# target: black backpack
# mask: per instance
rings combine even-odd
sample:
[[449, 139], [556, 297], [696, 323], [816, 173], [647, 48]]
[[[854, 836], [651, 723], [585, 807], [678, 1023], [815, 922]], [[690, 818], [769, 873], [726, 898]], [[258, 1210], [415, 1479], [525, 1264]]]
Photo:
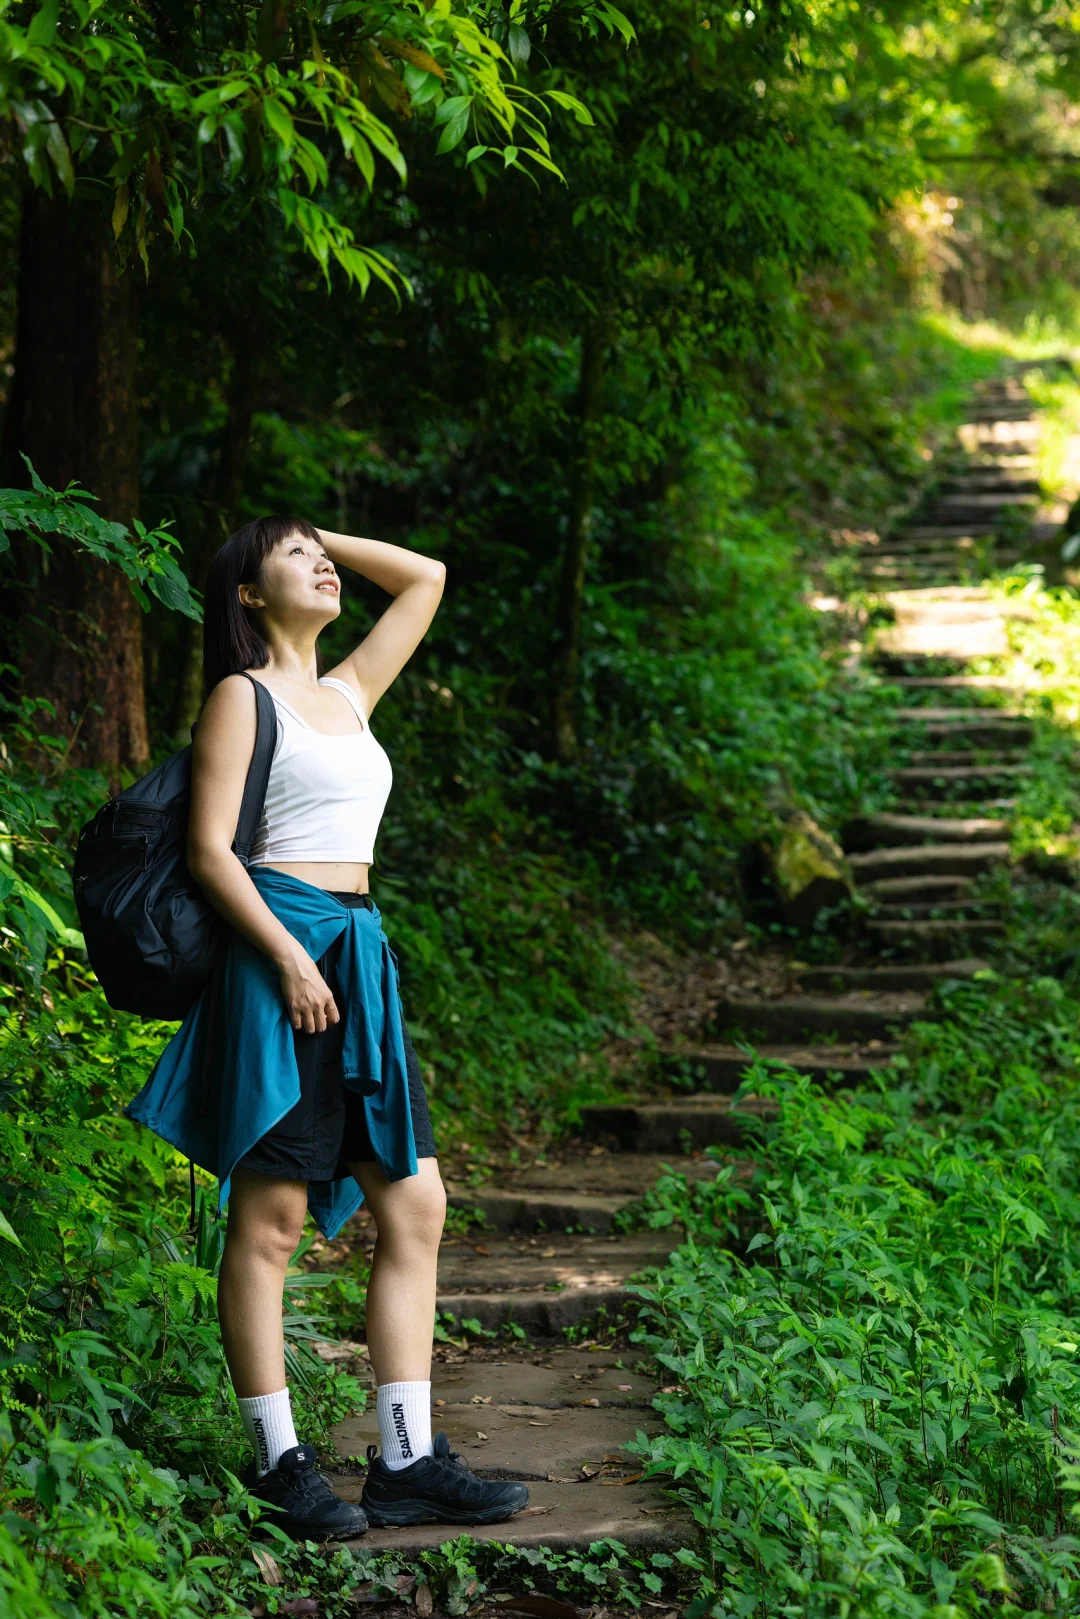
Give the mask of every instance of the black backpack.
[[[190, 875], [186, 862], [192, 751], [190, 744], [105, 804], [81, 830], [74, 862], [75, 900], [90, 962], [111, 1007], [154, 1019], [182, 1020], [211, 977], [226, 935], [226, 925]], [[256, 693], [257, 731], [233, 848], [245, 866], [260, 821], [277, 733], [274, 702], [267, 688], [247, 675]]]

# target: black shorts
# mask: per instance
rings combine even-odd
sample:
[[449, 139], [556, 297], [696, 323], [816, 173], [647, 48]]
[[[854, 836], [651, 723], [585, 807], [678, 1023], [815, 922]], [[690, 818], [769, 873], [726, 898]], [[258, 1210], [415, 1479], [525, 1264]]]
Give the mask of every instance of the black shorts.
[[[275, 1177], [295, 1179], [311, 1183], [329, 1182], [349, 1174], [349, 1164], [375, 1162], [362, 1096], [345, 1086], [342, 1061], [345, 1022], [343, 1018], [320, 1033], [293, 1032], [301, 1096], [293, 1108], [239, 1160], [238, 1166]], [[437, 1156], [436, 1146], [418, 1061], [407, 1027], [402, 1023], [416, 1158]], [[339, 937], [316, 965], [341, 1006], [337, 967], [342, 941]], [[338, 892], [334, 896], [349, 905], [365, 904], [366, 896]]]

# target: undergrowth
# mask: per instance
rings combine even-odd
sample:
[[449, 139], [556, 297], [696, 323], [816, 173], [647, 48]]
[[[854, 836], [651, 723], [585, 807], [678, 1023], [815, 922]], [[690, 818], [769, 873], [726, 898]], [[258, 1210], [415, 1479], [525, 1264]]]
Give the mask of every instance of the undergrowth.
[[704, 1532], [700, 1592], [690, 1614], [900, 1616], [1073, 1614], [1080, 1599], [1080, 1550], [1074, 1502], [1080, 1406], [1080, 1227], [1074, 1168], [1080, 1144], [1080, 1006], [1054, 978], [1025, 986], [991, 981], [950, 987], [943, 1023], [917, 1026], [906, 1057], [881, 1075], [877, 1090], [830, 1094], [792, 1069], [756, 1061], [741, 1088], [772, 1099], [776, 1112], [753, 1147], [749, 1181], [720, 1148], [716, 1181], [703, 1183], [670, 1174], [643, 1201], [649, 1225], [683, 1224], [687, 1238], [655, 1281], [641, 1289], [644, 1326], [632, 1335], [667, 1368], [679, 1391], [658, 1397], [669, 1431], [636, 1444], [650, 1474], [669, 1476]]

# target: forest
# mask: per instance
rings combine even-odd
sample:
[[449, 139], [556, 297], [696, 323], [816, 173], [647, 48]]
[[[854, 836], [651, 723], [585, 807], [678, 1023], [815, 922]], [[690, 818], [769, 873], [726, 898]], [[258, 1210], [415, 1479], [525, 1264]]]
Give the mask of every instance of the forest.
[[[709, 1619], [958, 1619], [1080, 1612], [1080, 888], [1080, 11], [1063, 0], [765, 0], [743, 9], [673, 0], [0, 0], [0, 1615], [23, 1619], [363, 1612]], [[203, 703], [201, 604], [210, 558], [241, 523], [270, 512], [408, 547], [446, 563], [446, 594], [430, 632], [375, 716], [395, 777], [371, 881], [393, 943], [451, 1196], [447, 1257], [526, 1251], [498, 1214], [513, 1185], [596, 1191], [635, 1105], [661, 1168], [613, 1215], [608, 1240], [640, 1254], [609, 1306], [559, 1322], [441, 1282], [436, 1351], [459, 1371], [603, 1351], [650, 1391], [623, 1423], [634, 1470], [570, 1484], [544, 1461], [527, 1533], [323, 1547], [248, 1536], [241, 1427], [226, 1379], [214, 1303], [223, 1227], [213, 1178], [123, 1114], [174, 1028], [109, 1006], [88, 961], [71, 881], [78, 832], [104, 802], [188, 742]], [[286, 1287], [285, 1329], [292, 1396], [327, 1468], [360, 1466], [341, 1438], [372, 1403], [361, 1349], [369, 1251], [361, 1223], [344, 1243], [306, 1232]], [[958, 519], [949, 571], [889, 560], [934, 543], [969, 422], [1039, 424], [988, 521]], [[874, 917], [888, 874], [866, 829], [928, 812], [1002, 855]], [[905, 741], [920, 682], [972, 681], [1000, 749], [1024, 731], [1024, 763], [960, 749], [926, 766], [940, 704]], [[897, 586], [965, 588], [1005, 638], [907, 653]], [[799, 976], [842, 999], [870, 966], [909, 997], [882, 1026], [769, 1022]], [[386, 602], [354, 574], [321, 648], [328, 666], [363, 638]], [[596, 1532], [560, 1534], [543, 1482], [603, 1501]], [[587, 1217], [531, 1225], [561, 1266], [586, 1249]], [[800, 905], [806, 891], [806, 840], [828, 902]]]

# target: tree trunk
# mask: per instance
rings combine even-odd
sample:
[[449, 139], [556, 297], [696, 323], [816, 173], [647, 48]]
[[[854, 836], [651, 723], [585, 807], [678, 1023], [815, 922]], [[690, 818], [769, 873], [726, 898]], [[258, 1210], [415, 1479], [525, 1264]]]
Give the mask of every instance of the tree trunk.
[[[18, 453], [25, 453], [45, 482], [60, 489], [74, 478], [98, 497], [97, 508], [105, 517], [130, 524], [138, 512], [137, 369], [138, 309], [135, 271], [120, 272], [107, 223], [95, 207], [51, 198], [31, 187], [25, 195], [21, 230], [15, 370], [4, 428], [3, 460], [8, 478], [24, 486], [29, 480]], [[149, 753], [143, 678], [142, 613], [120, 571], [78, 553], [68, 541], [51, 539], [52, 554], [45, 558], [28, 545], [18, 591], [18, 627], [26, 691], [56, 705], [55, 729], [75, 742], [74, 758], [102, 768], [115, 780], [121, 770], [145, 768]]]
[[[237, 310], [234, 328], [237, 336], [226, 402], [227, 409], [210, 505], [205, 523], [194, 544], [185, 547], [184, 559], [188, 575], [197, 588], [202, 589], [212, 557], [239, 524], [239, 508], [243, 494], [250, 451], [252, 428], [260, 381], [261, 333], [249, 314]], [[202, 637], [201, 625], [184, 620], [180, 673], [173, 704], [172, 727], [177, 745], [185, 743], [204, 701]]]
[[551, 727], [554, 756], [561, 762], [570, 762], [576, 755], [578, 743], [575, 717], [580, 669], [582, 609], [591, 531], [597, 460], [595, 425], [603, 376], [604, 338], [599, 320], [589, 320], [582, 336], [581, 368], [577, 406], [579, 449], [573, 472], [571, 506], [556, 603], [557, 646], [551, 686]]

